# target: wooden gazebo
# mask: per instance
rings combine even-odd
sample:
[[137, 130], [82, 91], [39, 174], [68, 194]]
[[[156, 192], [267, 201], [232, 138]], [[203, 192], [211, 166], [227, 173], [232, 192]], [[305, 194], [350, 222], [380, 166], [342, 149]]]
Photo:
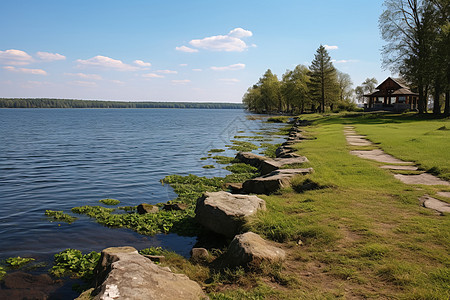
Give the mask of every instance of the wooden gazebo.
[[382, 110], [395, 111], [415, 110], [417, 109], [418, 99], [418, 94], [411, 91], [409, 87], [406, 82], [402, 79], [398, 78], [393, 78], [389, 77], [381, 83], [377, 88], [376, 86], [376, 91], [370, 94], [363, 96], [369, 99], [368, 103], [364, 105], [366, 109], [368, 111]]

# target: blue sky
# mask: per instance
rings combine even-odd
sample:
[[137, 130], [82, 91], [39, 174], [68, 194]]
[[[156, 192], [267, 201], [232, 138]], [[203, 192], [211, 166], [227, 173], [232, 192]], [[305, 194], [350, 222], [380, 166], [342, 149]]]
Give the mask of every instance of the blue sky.
[[298, 64], [310, 65], [319, 44], [326, 45], [337, 69], [350, 75], [356, 87], [367, 77], [376, 77], [380, 83], [391, 73], [382, 69], [380, 50], [383, 46], [378, 27], [378, 18], [382, 10], [382, 0], [356, 0], [228, 1], [170, 1], [133, 0], [127, 1], [46, 1], [1, 0], [0, 8], [0, 97], [31, 97], [140, 101], [240, 102], [247, 88], [256, 82], [269, 67], [279, 78], [288, 69], [292, 69]]

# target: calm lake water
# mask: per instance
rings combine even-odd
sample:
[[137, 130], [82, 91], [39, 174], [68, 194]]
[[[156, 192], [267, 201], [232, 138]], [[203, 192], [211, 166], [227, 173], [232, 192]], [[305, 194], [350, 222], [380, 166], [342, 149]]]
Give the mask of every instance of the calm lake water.
[[[56, 253], [68, 248], [75, 248], [84, 252], [101, 250], [107, 247], [129, 245], [140, 249], [152, 246], [162, 246], [187, 256], [197, 238], [181, 237], [174, 234], [147, 236], [140, 235], [128, 229], [110, 229], [97, 224], [86, 216], [79, 216], [78, 220], [71, 224], [51, 222], [44, 215], [45, 209], [62, 210], [69, 213], [72, 207], [86, 205], [99, 205], [99, 199], [112, 198], [120, 200], [122, 205], [134, 206], [144, 202], [151, 203], [165, 202], [177, 197], [168, 185], [163, 186], [160, 182], [166, 175], [191, 173], [201, 176], [224, 176], [229, 173], [219, 167], [215, 169], [203, 169], [202, 165], [215, 163], [210, 160], [200, 161], [211, 148], [224, 148], [235, 135], [252, 135], [259, 130], [272, 129], [280, 125], [264, 123], [260, 120], [247, 120], [245, 111], [239, 110], [155, 109], [103, 109], [0, 109], [0, 260], [12, 256], [32, 257], [48, 261]], [[236, 152], [228, 150], [222, 155], [233, 156]]]

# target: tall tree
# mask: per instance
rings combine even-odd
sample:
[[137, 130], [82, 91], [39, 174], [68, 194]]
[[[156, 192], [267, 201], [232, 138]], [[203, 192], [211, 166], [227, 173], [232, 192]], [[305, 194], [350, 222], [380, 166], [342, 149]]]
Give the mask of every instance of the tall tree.
[[320, 111], [324, 113], [327, 103], [331, 108], [339, 93], [337, 79], [336, 70], [332, 64], [330, 56], [324, 46], [320, 45], [316, 52], [315, 57], [310, 66], [310, 86], [309, 88], [311, 97], [320, 104]]
[[309, 75], [309, 70], [306, 66], [302, 65], [297, 65], [294, 70], [287, 70], [282, 78], [281, 91], [284, 100], [286, 105], [289, 112], [297, 112], [304, 113], [305, 107], [309, 104], [308, 85], [310, 80]]
[[337, 78], [339, 90], [339, 101], [342, 103], [346, 102], [350, 102], [354, 91], [352, 88], [353, 83], [349, 74], [338, 71], [337, 72]]
[[273, 112], [278, 110], [280, 113], [283, 109], [283, 106], [280, 88], [280, 83], [276, 75], [275, 76], [269, 68], [263, 76], [259, 81], [258, 84], [260, 88], [261, 96], [261, 100], [266, 112]]

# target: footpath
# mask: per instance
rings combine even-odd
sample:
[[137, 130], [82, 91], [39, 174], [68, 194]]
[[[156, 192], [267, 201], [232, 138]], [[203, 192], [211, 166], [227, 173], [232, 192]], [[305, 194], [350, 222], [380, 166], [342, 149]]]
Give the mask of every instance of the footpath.
[[[450, 186], [450, 182], [441, 179], [431, 174], [419, 170], [418, 166], [413, 163], [415, 162], [403, 161], [386, 153], [380, 149], [373, 149], [371, 150], [352, 150], [350, 153], [362, 158], [379, 162], [385, 164], [380, 166], [380, 168], [394, 171], [416, 172], [413, 174], [393, 174], [394, 177], [406, 184], [413, 185], [447, 186]], [[376, 146], [371, 141], [367, 140], [367, 137], [363, 135], [359, 135], [355, 130], [353, 126], [344, 126], [344, 134], [349, 145], [365, 147], [370, 146]], [[438, 211], [440, 213], [450, 213], [450, 204], [427, 195], [425, 195], [418, 200], [424, 207]], [[450, 199], [450, 192], [441, 191], [436, 193], [442, 197]]]

